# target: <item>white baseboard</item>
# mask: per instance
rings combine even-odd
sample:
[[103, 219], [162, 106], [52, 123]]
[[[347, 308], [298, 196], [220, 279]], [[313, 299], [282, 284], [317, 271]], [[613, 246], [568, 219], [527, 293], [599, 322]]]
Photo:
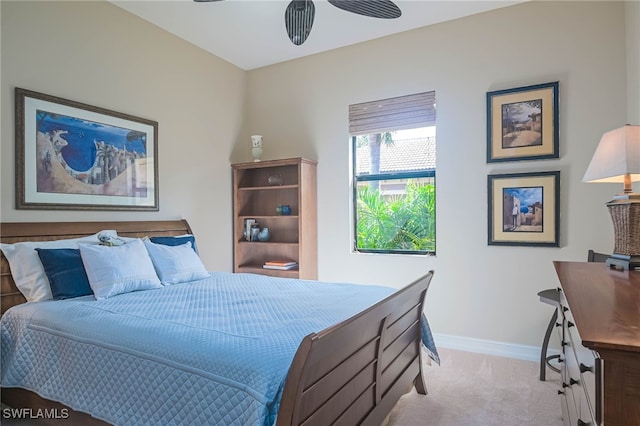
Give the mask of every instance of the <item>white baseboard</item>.
[[[539, 362], [541, 348], [537, 346], [520, 345], [501, 342], [466, 337], [449, 335], [436, 333], [432, 334], [437, 347], [448, 348], [458, 350], [511, 358], [530, 361]], [[549, 348], [548, 355], [560, 354], [558, 350]]]

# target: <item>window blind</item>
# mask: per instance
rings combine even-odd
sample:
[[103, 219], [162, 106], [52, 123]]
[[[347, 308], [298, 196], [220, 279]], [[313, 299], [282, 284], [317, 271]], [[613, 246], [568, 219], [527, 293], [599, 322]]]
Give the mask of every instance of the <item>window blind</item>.
[[435, 90], [421, 93], [356, 104], [349, 105], [349, 131], [351, 135], [375, 134], [376, 133], [422, 127], [435, 126], [436, 112]]

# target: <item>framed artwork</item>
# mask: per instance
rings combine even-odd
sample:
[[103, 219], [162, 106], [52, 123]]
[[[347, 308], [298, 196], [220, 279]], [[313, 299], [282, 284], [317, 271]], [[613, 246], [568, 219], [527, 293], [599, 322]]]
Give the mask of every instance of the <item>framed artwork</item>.
[[130, 210], [158, 211], [158, 170], [157, 151], [158, 123], [145, 119], [16, 87], [15, 92], [16, 120], [16, 209]]
[[497, 162], [559, 158], [558, 93], [558, 82], [548, 83], [491, 92], [487, 92], [487, 163]]
[[559, 247], [560, 179], [560, 172], [555, 170], [550, 172], [501, 174], [488, 176], [488, 245], [529, 246], [546, 246]]

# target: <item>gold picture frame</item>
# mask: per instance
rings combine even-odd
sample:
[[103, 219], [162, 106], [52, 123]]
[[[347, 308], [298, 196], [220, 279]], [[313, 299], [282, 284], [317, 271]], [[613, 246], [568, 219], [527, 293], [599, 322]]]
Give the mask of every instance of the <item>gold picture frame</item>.
[[487, 163], [498, 162], [559, 158], [558, 93], [558, 82], [547, 83], [504, 90], [493, 91], [487, 93]]
[[548, 172], [497, 174], [488, 176], [488, 245], [537, 246], [559, 247], [560, 191], [560, 171], [550, 171]]

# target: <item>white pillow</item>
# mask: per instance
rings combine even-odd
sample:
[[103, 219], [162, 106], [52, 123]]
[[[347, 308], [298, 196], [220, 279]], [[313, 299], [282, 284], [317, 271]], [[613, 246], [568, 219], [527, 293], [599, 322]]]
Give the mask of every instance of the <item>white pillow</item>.
[[81, 256], [86, 271], [90, 286], [97, 300], [108, 298], [120, 294], [134, 291], [161, 288], [162, 286], [143, 242], [139, 238], [120, 246], [108, 246], [81, 244], [79, 246]]
[[197, 253], [194, 251], [190, 242], [181, 245], [171, 246], [154, 243], [145, 238], [144, 243], [148, 251], [156, 271], [163, 285], [168, 285], [197, 280], [211, 276], [204, 266]]
[[99, 244], [98, 234], [106, 234], [116, 236], [116, 230], [105, 230], [90, 236], [80, 238], [49, 241], [32, 241], [9, 244], [5, 243], [0, 243], [0, 248], [9, 262], [12, 276], [17, 287], [29, 302], [52, 299], [52, 295], [48, 279], [35, 248], [55, 249], [56, 248], [78, 248], [78, 243]]

